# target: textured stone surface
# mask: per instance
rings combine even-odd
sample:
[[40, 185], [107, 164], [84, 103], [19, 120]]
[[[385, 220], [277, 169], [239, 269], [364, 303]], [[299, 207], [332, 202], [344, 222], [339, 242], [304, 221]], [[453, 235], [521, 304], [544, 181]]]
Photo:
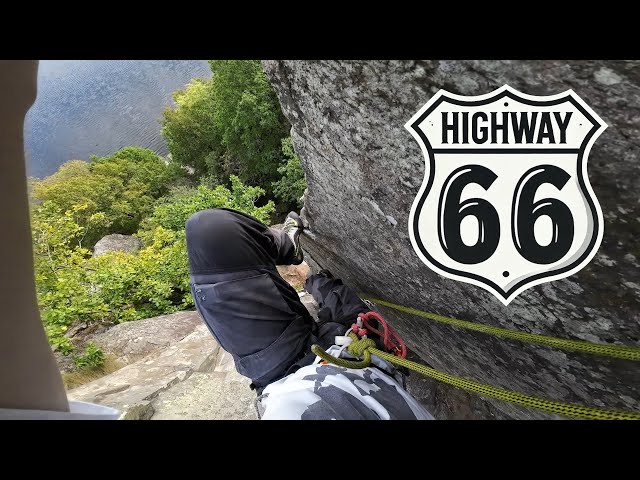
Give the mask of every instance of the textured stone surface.
[[318, 305], [313, 298], [312, 295], [306, 292], [302, 292], [298, 295], [300, 295], [300, 299], [314, 319], [314, 320], [318, 321]]
[[299, 265], [295, 265], [277, 266], [278, 271], [283, 278], [298, 291], [304, 290], [304, 283], [310, 272], [309, 266], [304, 262]]
[[150, 419], [157, 420], [188, 419], [211, 420], [257, 420], [254, 404], [256, 397], [255, 392], [249, 388], [250, 380], [236, 372], [232, 357], [221, 349], [212, 372], [204, 373], [195, 373], [186, 380], [159, 394], [153, 402], [154, 415]]
[[115, 234], [111, 234], [102, 238], [95, 244], [93, 256], [98, 256], [109, 252], [118, 251], [134, 253], [138, 251], [142, 246], [142, 242], [137, 238], [129, 235]]
[[[121, 409], [123, 419], [215, 419], [232, 420], [257, 419], [254, 406], [256, 395], [249, 387], [250, 380], [237, 373], [232, 357], [219, 346], [206, 327], [197, 311], [186, 311], [173, 314], [119, 324], [99, 333], [88, 335], [85, 341], [93, 341], [104, 351], [113, 355], [127, 367], [70, 391], [70, 399], [94, 402]], [[278, 268], [285, 279], [295, 286], [303, 285], [310, 268], [304, 263], [297, 266], [283, 266]], [[317, 305], [309, 294], [301, 293], [301, 299], [312, 313], [317, 312]]]
[[[310, 229], [303, 238], [303, 247], [319, 265], [329, 269], [362, 291], [403, 304], [480, 323], [565, 338], [640, 346], [640, 203], [637, 196], [640, 189], [640, 62], [608, 61], [266, 61], [262, 63], [273, 84], [292, 127], [293, 141], [305, 169], [308, 185], [304, 208]], [[605, 219], [604, 239], [596, 257], [585, 269], [569, 278], [530, 288], [506, 307], [481, 288], [440, 277], [421, 263], [411, 246], [407, 230], [408, 215], [423, 178], [425, 166], [420, 148], [402, 125], [440, 88], [466, 96], [486, 93], [506, 84], [522, 92], [539, 95], [555, 94], [571, 88], [591, 106], [609, 126], [593, 147], [589, 161], [589, 178], [602, 207]], [[381, 311], [405, 337], [410, 347], [435, 368], [497, 386], [568, 402], [640, 411], [640, 370], [636, 362], [596, 357], [501, 339], [434, 323], [380, 307]], [[485, 402], [441, 389], [438, 403], [454, 405], [446, 411], [465, 411], [465, 418], [552, 418], [544, 414], [492, 400]]]
[[177, 313], [124, 323], [111, 327], [106, 331], [88, 336], [87, 340], [95, 342], [104, 352], [114, 354], [123, 364], [128, 364], [181, 340], [191, 333], [199, 326], [203, 324], [201, 317], [196, 311], [184, 311]]
[[186, 379], [195, 372], [210, 372], [215, 368], [216, 357], [220, 349], [205, 325], [200, 325], [190, 334], [183, 339], [113, 373], [68, 392], [68, 397], [72, 400], [79, 400], [103, 404], [119, 409], [123, 419], [149, 419], [153, 414], [153, 406], [151, 402], [159, 393]]
[[154, 414], [150, 420], [257, 420], [254, 404], [256, 396], [254, 391], [250, 390], [249, 385], [250, 381], [234, 372], [228, 375], [217, 373], [196, 373], [183, 382], [166, 391], [161, 393], [153, 404]]

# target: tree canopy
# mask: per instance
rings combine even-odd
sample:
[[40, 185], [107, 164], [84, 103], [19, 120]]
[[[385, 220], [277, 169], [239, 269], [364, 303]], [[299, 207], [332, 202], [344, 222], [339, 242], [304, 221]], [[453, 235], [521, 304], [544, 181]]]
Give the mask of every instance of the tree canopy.
[[[127, 147], [105, 157], [92, 157], [89, 162], [73, 160], [62, 165], [56, 173], [42, 180], [32, 181], [32, 198], [43, 203], [35, 207], [36, 212], [46, 209], [48, 212], [57, 211], [61, 214], [73, 211], [74, 219], [86, 231], [81, 244], [91, 246], [102, 236], [108, 233], [132, 234], [136, 231], [142, 219], [151, 213], [155, 200], [167, 192], [177, 172], [160, 157], [150, 150], [137, 147]], [[75, 207], [82, 205], [81, 209]]]
[[270, 197], [272, 193], [272, 182], [279, 180], [278, 168], [286, 161], [281, 148], [282, 139], [288, 136], [290, 126], [282, 112], [276, 96], [258, 61], [248, 60], [211, 60], [210, 64], [213, 74], [210, 80], [195, 79], [183, 90], [176, 92], [174, 99], [176, 106], [165, 110], [162, 131], [173, 159], [180, 164], [192, 168], [195, 175], [210, 175], [223, 182], [231, 175], [236, 175], [245, 183], [252, 185], [261, 185]]

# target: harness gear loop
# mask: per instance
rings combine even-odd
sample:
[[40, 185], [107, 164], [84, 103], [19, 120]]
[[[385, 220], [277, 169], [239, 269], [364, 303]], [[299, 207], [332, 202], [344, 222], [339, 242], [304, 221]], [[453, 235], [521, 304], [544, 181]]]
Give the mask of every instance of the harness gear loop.
[[[359, 339], [357, 335], [353, 333], [349, 333], [349, 337], [354, 341], [346, 348], [351, 354], [358, 357], [363, 356], [363, 360], [349, 360], [335, 357], [328, 353], [317, 344], [312, 345], [311, 351], [319, 357], [324, 360], [342, 367], [356, 369], [360, 369], [365, 368], [371, 365], [371, 354], [370, 349], [376, 346], [374, 339]], [[365, 342], [362, 347], [354, 347], [353, 352], [359, 352], [358, 356], [352, 353], [352, 346], [361, 342]]]

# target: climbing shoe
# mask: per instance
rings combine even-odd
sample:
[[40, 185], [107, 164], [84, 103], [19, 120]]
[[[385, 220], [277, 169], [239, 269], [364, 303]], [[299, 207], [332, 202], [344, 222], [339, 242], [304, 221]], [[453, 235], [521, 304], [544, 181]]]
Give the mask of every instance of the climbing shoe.
[[320, 275], [333, 280], [334, 276], [330, 271], [326, 269], [323, 269], [318, 272], [318, 275]]
[[294, 246], [294, 255], [291, 264], [296, 265], [301, 264], [304, 258], [299, 237], [303, 229], [303, 223], [299, 215], [294, 212], [290, 212], [286, 218], [284, 223], [283, 230], [291, 240]]

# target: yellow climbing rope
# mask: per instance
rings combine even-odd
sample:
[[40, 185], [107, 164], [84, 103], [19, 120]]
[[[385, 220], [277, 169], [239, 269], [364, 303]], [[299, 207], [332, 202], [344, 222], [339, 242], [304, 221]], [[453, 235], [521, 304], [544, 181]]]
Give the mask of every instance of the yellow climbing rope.
[[489, 326], [423, 311], [367, 296], [360, 297], [376, 304], [382, 305], [399, 311], [453, 326], [472, 330], [491, 335], [518, 340], [524, 342], [537, 344], [595, 355], [604, 356], [636, 361], [640, 361], [640, 348], [631, 346], [597, 344], [588, 341], [572, 340], [511, 330], [498, 327]]
[[426, 366], [385, 352], [377, 349], [374, 339], [360, 339], [354, 334], [350, 332], [349, 336], [353, 342], [346, 348], [353, 357], [363, 356], [362, 360], [350, 360], [334, 357], [317, 345], [312, 346], [311, 351], [327, 362], [348, 368], [365, 368], [371, 364], [371, 354], [375, 355], [393, 364], [404, 367], [427, 376], [470, 392], [526, 407], [545, 411], [570, 418], [596, 420], [640, 420], [640, 412], [621, 411], [559, 402], [496, 387], [465, 379], [461, 377], [442, 372]]

